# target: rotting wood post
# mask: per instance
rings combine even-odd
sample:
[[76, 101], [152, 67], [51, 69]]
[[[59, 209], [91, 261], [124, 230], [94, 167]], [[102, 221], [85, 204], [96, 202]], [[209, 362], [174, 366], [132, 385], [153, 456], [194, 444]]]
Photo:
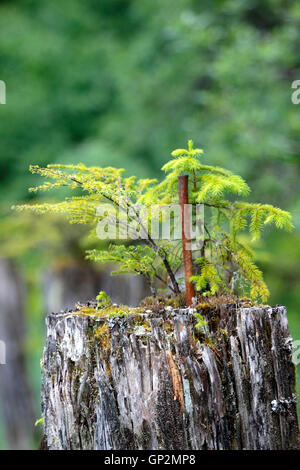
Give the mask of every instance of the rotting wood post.
[[183, 251], [183, 257], [185, 277], [186, 293], [186, 301], [188, 306], [191, 306], [193, 297], [195, 297], [195, 292], [193, 284], [190, 279], [193, 274], [192, 261], [192, 257], [190, 233], [190, 223], [188, 209], [188, 175], [178, 175], [179, 196], [179, 200], [181, 208], [182, 237]]

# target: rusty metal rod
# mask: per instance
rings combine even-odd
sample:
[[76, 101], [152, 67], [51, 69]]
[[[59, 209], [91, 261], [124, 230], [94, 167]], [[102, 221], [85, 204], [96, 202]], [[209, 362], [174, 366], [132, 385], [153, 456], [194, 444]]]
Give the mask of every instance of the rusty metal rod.
[[191, 244], [190, 235], [190, 222], [187, 204], [188, 204], [188, 175], [178, 175], [179, 201], [181, 208], [182, 237], [183, 251], [183, 257], [185, 277], [186, 293], [186, 301], [188, 306], [192, 306], [192, 298], [195, 297], [195, 292], [193, 283], [190, 281], [190, 277], [193, 275], [192, 258]]

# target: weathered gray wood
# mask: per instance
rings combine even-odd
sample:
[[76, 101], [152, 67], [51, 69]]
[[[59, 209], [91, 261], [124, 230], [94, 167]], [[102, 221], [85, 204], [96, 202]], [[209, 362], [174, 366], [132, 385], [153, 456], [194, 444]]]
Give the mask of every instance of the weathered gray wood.
[[48, 315], [47, 320], [47, 341], [43, 358], [43, 375], [42, 406], [45, 419], [45, 431], [47, 443], [50, 449], [283, 449], [298, 449], [298, 426], [296, 410], [295, 373], [291, 357], [291, 345], [285, 308], [254, 307], [240, 308], [234, 305], [225, 305], [202, 312], [208, 322], [205, 331], [194, 331], [195, 320], [190, 310], [170, 310], [108, 321], [98, 317], [69, 314]]

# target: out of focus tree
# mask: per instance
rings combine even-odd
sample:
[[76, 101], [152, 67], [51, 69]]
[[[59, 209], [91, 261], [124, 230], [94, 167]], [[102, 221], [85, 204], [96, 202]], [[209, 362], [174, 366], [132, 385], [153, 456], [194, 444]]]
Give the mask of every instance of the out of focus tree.
[[3, 417], [4, 426], [4, 432], [8, 445], [10, 449], [25, 449], [34, 444], [34, 423], [36, 414], [34, 409], [32, 393], [27, 374], [25, 347], [24, 341], [25, 337], [25, 323], [24, 282], [18, 271], [13, 264], [13, 263], [7, 260], [0, 259], [0, 330], [1, 340], [5, 342], [6, 348], [6, 364], [0, 367], [0, 385], [1, 413]]
[[300, 8], [297, 1], [269, 0], [226, 0], [222, 1], [166, 0], [161, 4], [148, 0], [66, 1], [25, 0], [1, 5], [0, 60], [1, 78], [7, 82], [7, 105], [0, 107], [0, 140], [1, 190], [6, 199], [24, 198], [29, 163], [45, 164], [51, 161], [82, 161], [87, 164], [111, 162], [115, 166], [134, 166], [136, 171], [144, 173], [149, 169], [154, 173], [160, 168], [163, 159], [167, 160], [172, 145], [181, 143], [191, 136], [212, 154], [210, 164], [229, 165], [257, 186], [256, 195], [272, 201], [282, 199], [287, 203], [295, 199], [299, 169], [298, 107], [291, 103], [291, 83], [300, 73], [300, 64], [298, 59]]

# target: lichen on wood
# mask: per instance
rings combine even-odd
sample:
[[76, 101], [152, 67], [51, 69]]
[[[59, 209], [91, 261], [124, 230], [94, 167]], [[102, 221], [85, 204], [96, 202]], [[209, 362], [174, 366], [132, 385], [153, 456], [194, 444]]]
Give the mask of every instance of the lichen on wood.
[[51, 449], [181, 449], [297, 449], [299, 440], [295, 391], [295, 372], [291, 357], [291, 345], [285, 307], [244, 307], [235, 303], [200, 309], [207, 324], [201, 333], [195, 327], [197, 321], [193, 314], [197, 310], [167, 307], [158, 312], [129, 313], [127, 317], [106, 318], [102, 316], [70, 313], [52, 314], [47, 317], [47, 337], [42, 364], [43, 370], [42, 404], [47, 445]]

